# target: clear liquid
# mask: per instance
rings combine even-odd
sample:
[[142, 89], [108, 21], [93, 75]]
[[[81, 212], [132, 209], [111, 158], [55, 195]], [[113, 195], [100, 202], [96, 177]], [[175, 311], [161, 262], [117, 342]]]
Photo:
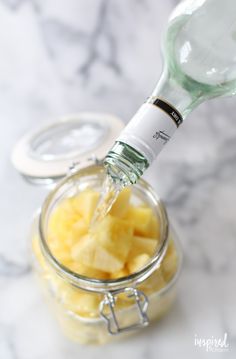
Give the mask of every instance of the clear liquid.
[[106, 175], [105, 179], [103, 183], [100, 197], [98, 203], [97, 207], [93, 216], [91, 224], [91, 228], [92, 228], [106, 216], [109, 212], [112, 206], [116, 200], [121, 190], [121, 187], [116, 183], [115, 183], [109, 175]]
[[142, 174], [148, 166], [148, 163], [144, 156], [138, 152], [128, 145], [118, 142], [117, 142], [113, 148], [106, 157], [104, 162], [107, 172], [105, 179], [103, 183], [100, 198], [91, 223], [92, 228], [97, 222], [101, 221], [106, 215], [107, 215], [122, 189], [130, 185], [135, 183], [140, 178]]
[[135, 183], [140, 178], [142, 174], [148, 166], [148, 163], [144, 156], [143, 156], [131, 147], [128, 145], [119, 142], [114, 145], [113, 151], [110, 151], [105, 159], [104, 163], [107, 170], [107, 174], [103, 183], [100, 198], [91, 223], [92, 228], [96, 223], [100, 221], [107, 215], [122, 189], [130, 185]]

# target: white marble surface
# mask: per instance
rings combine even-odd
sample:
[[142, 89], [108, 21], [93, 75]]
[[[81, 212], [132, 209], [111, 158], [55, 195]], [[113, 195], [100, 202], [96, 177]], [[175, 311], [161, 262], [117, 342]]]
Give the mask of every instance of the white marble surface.
[[[66, 113], [84, 110], [108, 111], [120, 115], [126, 122], [151, 91], [161, 71], [159, 41], [169, 13], [177, 1], [171, 0], [30, 0], [0, 0], [0, 124], [1, 163], [0, 178], [1, 183], [0, 292], [0, 359], [100, 359], [106, 356], [114, 359], [123, 357], [140, 359], [169, 358], [177, 357], [188, 358], [236, 358], [236, 142], [235, 99], [219, 99], [204, 104], [192, 113], [146, 175], [166, 203], [169, 213], [177, 225], [185, 253], [185, 262], [179, 286], [178, 300], [169, 315], [156, 326], [129, 340], [101, 348], [85, 347], [69, 342], [62, 335], [42, 299], [41, 294], [33, 278], [28, 250], [28, 232], [33, 211], [40, 205], [46, 193], [46, 189], [30, 186], [15, 172], [10, 162], [10, 151], [16, 140], [24, 133], [39, 123]], [[225, 332], [228, 336], [229, 348], [228, 353], [207, 353], [204, 349], [193, 346], [195, 333], [201, 338], [222, 337]]]

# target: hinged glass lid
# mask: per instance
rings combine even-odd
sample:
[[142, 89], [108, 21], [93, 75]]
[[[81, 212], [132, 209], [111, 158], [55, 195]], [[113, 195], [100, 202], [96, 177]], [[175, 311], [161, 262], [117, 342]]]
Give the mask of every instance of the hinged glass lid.
[[12, 153], [12, 161], [16, 169], [24, 176], [32, 181], [36, 181], [59, 178], [64, 176], [72, 162], [78, 161], [82, 162], [95, 155], [98, 158], [103, 158], [113, 144], [122, 129], [124, 125], [120, 119], [112, 115], [100, 113], [87, 112], [66, 116], [56, 121], [31, 132], [22, 137], [16, 144]]

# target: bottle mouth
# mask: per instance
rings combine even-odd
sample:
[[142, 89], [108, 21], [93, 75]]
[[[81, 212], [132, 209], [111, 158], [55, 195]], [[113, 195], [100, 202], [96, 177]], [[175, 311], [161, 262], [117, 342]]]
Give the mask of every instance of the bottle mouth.
[[112, 156], [108, 154], [104, 161], [104, 164], [106, 168], [108, 176], [112, 179], [113, 183], [115, 183], [121, 189], [127, 186], [129, 186], [136, 183], [138, 179], [142, 176], [142, 172], [135, 169], [131, 171], [130, 167], [131, 163], [125, 159], [120, 158], [119, 156], [113, 153]]
[[53, 210], [59, 201], [72, 193], [76, 188], [76, 191], [82, 190], [87, 186], [100, 186], [104, 177], [104, 169], [102, 166], [92, 165], [81, 170], [61, 181], [51, 193], [47, 197], [42, 207], [39, 220], [39, 233], [41, 249], [46, 260], [58, 275], [75, 286], [90, 291], [100, 293], [105, 293], [110, 290], [117, 290], [133, 286], [142, 282], [152, 274], [159, 265], [163, 258], [167, 248], [169, 228], [169, 224], [167, 214], [164, 206], [159, 198], [151, 187], [146, 181], [140, 180], [133, 188], [135, 195], [145, 198], [152, 207], [160, 222], [160, 238], [159, 245], [155, 254], [147, 265], [143, 267], [140, 271], [133, 273], [126, 277], [115, 279], [97, 279], [84, 276], [72, 271], [59, 262], [52, 252], [47, 242], [47, 228], [48, 220]]
[[107, 170], [108, 175], [112, 178], [113, 182], [117, 183], [121, 187], [129, 186], [136, 183], [143, 174], [149, 165], [147, 159], [140, 153], [132, 147], [127, 144], [117, 141], [107, 155], [104, 160], [104, 164]]

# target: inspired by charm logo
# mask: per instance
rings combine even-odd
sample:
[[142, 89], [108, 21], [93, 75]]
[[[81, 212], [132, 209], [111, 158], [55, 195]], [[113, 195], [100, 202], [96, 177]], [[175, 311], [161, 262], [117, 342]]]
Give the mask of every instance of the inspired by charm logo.
[[200, 338], [196, 333], [195, 335], [194, 344], [196, 347], [200, 347], [205, 348], [206, 351], [209, 352], [225, 352], [229, 351], [228, 334], [226, 333], [223, 334], [225, 335], [221, 338], [217, 338], [213, 336], [209, 338]]

